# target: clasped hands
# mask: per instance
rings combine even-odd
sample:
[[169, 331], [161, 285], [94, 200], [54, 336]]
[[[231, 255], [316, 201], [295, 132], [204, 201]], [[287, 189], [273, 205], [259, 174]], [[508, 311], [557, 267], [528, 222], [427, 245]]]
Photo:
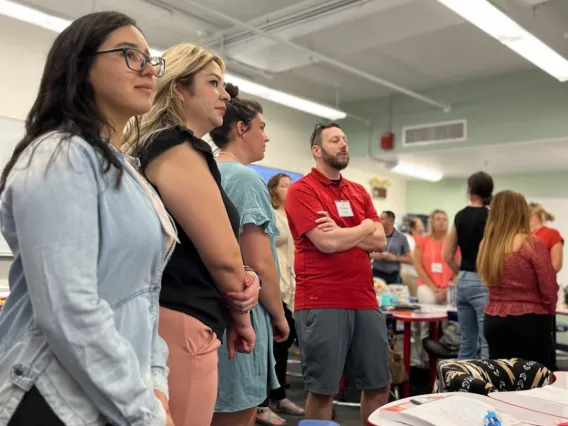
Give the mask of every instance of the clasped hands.
[[256, 336], [250, 320], [250, 311], [257, 305], [260, 291], [260, 284], [258, 276], [254, 271], [245, 271], [245, 280], [244, 278], [245, 289], [241, 292], [229, 292], [225, 294], [225, 299], [232, 314], [232, 320], [227, 329], [226, 336], [226, 342], [230, 360], [234, 358], [237, 353], [243, 353], [248, 354], [252, 352], [256, 343]]
[[[225, 294], [225, 299], [229, 308], [233, 315], [233, 320], [227, 330], [227, 346], [229, 354], [229, 359], [233, 359], [236, 353], [251, 353], [254, 348], [256, 341], [256, 337], [250, 321], [249, 312], [257, 305], [260, 289], [258, 276], [255, 272], [249, 271], [245, 271], [245, 289], [241, 292], [230, 292]], [[286, 320], [283, 316], [282, 318], [274, 318], [272, 322], [274, 338], [275, 342], [282, 342], [287, 339], [290, 331]], [[325, 232], [329, 232], [339, 227], [326, 211], [319, 211], [318, 214], [322, 216], [315, 221], [319, 229]]]
[[381, 253], [375, 253], [373, 257], [376, 260], [393, 262], [397, 262], [398, 260], [397, 256], [392, 253], [388, 253], [385, 252]]

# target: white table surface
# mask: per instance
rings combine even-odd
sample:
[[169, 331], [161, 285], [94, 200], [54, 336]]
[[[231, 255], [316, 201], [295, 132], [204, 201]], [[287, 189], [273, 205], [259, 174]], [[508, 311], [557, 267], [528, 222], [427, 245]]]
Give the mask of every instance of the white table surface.
[[568, 372], [564, 371], [558, 371], [554, 373], [555, 378], [555, 382], [550, 385], [550, 386], [555, 387], [560, 387], [564, 389], [568, 389]]
[[[568, 405], [562, 404], [555, 402], [532, 398], [523, 394], [523, 392], [496, 392], [489, 394], [489, 398], [519, 407], [522, 407], [530, 410], [563, 418], [564, 421], [568, 421]], [[568, 373], [564, 372], [555, 372], [556, 382], [548, 386], [550, 388], [560, 388], [565, 390], [568, 389], [567, 384]]]
[[[465, 393], [446, 393], [442, 395], [450, 396], [457, 394], [470, 398], [479, 400], [487, 404], [491, 405], [497, 410], [511, 415], [519, 420], [524, 421], [526, 425], [537, 424], [553, 425], [567, 420], [564, 418], [552, 415], [543, 414], [519, 407], [481, 395]], [[381, 419], [381, 409], [374, 412], [368, 419], [368, 426], [401, 426], [402, 423], [386, 419]], [[384, 408], [410, 400], [411, 398], [398, 400], [384, 406]]]

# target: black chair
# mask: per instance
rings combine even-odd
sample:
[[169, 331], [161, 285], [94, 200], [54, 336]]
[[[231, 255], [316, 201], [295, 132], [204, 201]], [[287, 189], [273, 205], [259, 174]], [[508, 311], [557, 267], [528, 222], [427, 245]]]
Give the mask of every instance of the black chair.
[[458, 354], [458, 350], [453, 350], [445, 346], [438, 341], [431, 338], [427, 338], [423, 340], [423, 345], [424, 349], [429, 356], [438, 359], [453, 359], [457, 358]]

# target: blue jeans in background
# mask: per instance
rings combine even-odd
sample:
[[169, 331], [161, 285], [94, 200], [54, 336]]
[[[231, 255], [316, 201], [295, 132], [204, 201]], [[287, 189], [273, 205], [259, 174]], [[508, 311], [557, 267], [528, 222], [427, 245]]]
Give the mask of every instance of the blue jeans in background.
[[477, 273], [466, 271], [460, 271], [458, 277], [456, 302], [461, 334], [461, 339], [458, 359], [476, 359], [479, 346], [481, 349], [481, 359], [489, 359], [489, 354], [487, 342], [484, 336], [484, 309], [488, 302], [488, 290], [482, 283]]

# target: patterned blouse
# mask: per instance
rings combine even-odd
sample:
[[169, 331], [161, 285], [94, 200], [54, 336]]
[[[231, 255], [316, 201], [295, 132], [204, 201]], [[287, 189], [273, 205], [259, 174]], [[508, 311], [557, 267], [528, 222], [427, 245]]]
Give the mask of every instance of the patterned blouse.
[[489, 286], [489, 302], [485, 309], [485, 313], [492, 316], [500, 316], [532, 314], [544, 314], [555, 315], [559, 288], [557, 281], [557, 275], [552, 265], [550, 255], [544, 243], [539, 238], [529, 237], [518, 251], [505, 255], [502, 278], [498, 286]]

